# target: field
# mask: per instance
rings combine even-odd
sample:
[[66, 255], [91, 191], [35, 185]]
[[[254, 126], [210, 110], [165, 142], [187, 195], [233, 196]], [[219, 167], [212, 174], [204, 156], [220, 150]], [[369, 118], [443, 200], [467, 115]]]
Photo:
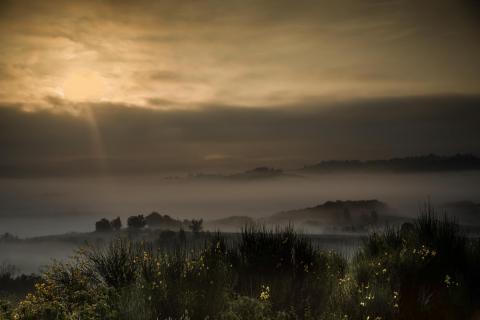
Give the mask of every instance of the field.
[[[94, 245], [83, 247], [72, 260], [51, 264], [40, 279], [23, 279], [36, 283], [32, 292], [19, 299], [2, 298], [1, 318], [7, 319], [239, 319], [474, 319], [480, 307], [480, 243], [478, 239], [466, 237], [454, 221], [437, 217], [433, 209], [427, 206], [415, 223], [407, 223], [398, 228], [390, 228], [358, 240], [358, 247], [354, 254], [325, 250], [319, 245], [323, 241], [294, 232], [288, 227], [271, 230], [261, 226], [245, 227], [240, 234], [164, 232], [154, 241], [135, 240], [135, 235], [116, 237], [107, 245]], [[1, 282], [23, 280], [10, 278], [5, 272]]]

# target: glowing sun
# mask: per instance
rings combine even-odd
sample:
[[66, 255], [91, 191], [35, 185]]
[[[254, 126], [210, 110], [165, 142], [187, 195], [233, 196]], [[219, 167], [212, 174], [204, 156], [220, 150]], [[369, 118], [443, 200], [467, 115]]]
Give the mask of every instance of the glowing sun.
[[103, 96], [105, 87], [104, 78], [97, 73], [93, 71], [85, 70], [77, 70], [69, 74], [64, 81], [63, 86], [63, 93], [65, 98], [69, 100], [78, 101], [89, 101], [101, 99]]

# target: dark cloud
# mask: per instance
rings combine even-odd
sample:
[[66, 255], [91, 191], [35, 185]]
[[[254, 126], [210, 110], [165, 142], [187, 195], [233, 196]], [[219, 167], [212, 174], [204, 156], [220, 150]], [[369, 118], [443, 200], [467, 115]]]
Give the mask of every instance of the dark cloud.
[[[104, 169], [101, 164], [106, 162], [112, 174], [167, 173], [173, 171], [187, 171], [208, 169], [231, 170], [259, 165], [273, 165], [293, 167], [328, 159], [370, 159], [431, 153], [448, 154], [460, 152], [480, 153], [480, 134], [478, 127], [480, 96], [450, 96], [405, 97], [376, 99], [330, 104], [310, 102], [300, 105], [277, 108], [243, 108], [232, 106], [212, 106], [197, 110], [181, 110], [159, 111], [105, 103], [86, 106], [94, 116], [95, 124], [89, 123], [84, 117], [48, 112], [25, 113], [17, 109], [4, 107], [0, 109], [0, 147], [3, 153], [0, 172], [2, 176], [11, 175], [97, 173]], [[211, 155], [229, 155], [220, 161], [209, 162]], [[93, 134], [97, 134], [102, 147], [100, 153], [95, 144]]]

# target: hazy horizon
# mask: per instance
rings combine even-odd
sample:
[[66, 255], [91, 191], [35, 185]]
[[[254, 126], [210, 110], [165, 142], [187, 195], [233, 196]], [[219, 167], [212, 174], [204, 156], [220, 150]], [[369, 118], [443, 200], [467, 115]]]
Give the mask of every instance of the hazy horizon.
[[325, 160], [384, 159], [431, 154], [445, 155], [480, 154], [480, 65], [477, 61], [480, 54], [478, 3], [468, 0], [415, 1], [411, 0], [323, 1], [187, 1], [179, 3], [171, 0], [73, 1], [0, 0], [0, 231], [28, 235], [91, 230], [95, 219], [160, 211], [182, 218], [203, 217], [207, 219], [237, 215], [259, 217], [339, 199], [378, 199], [398, 208], [412, 208], [429, 197], [436, 203], [458, 200], [480, 201], [475, 185], [479, 180], [477, 172], [452, 171], [447, 173], [411, 174], [334, 174], [325, 176], [245, 182], [171, 181], [162, 177], [201, 173], [236, 173], [262, 166], [291, 170]]
[[93, 231], [95, 222], [104, 217], [112, 219], [120, 215], [125, 226], [127, 216], [141, 214], [146, 215], [154, 211], [181, 219], [201, 218], [208, 220], [240, 215], [255, 218], [265, 217], [283, 211], [304, 208], [321, 204], [327, 201], [376, 199], [384, 202], [398, 211], [399, 215], [413, 217], [417, 216], [422, 205], [429, 200], [438, 208], [446, 203], [466, 200], [480, 203], [480, 192], [476, 187], [480, 178], [480, 171], [466, 171], [466, 172], [390, 174], [343, 173], [320, 175], [307, 175], [303, 177], [290, 177], [241, 181], [192, 179], [171, 180], [152, 177], [70, 178], [18, 179], [1, 180], [0, 188], [0, 209], [3, 214], [0, 220], [0, 233], [8, 232], [24, 237], [72, 232], [82, 232]]

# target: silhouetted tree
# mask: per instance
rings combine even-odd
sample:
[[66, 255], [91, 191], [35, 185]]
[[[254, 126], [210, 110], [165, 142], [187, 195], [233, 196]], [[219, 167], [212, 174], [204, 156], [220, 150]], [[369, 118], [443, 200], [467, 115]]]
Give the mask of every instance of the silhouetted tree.
[[146, 223], [150, 228], [174, 229], [178, 229], [182, 227], [182, 222], [178, 220], [172, 218], [168, 215], [162, 215], [156, 212], [152, 212], [152, 213], [145, 217]]
[[134, 229], [141, 229], [145, 227], [146, 223], [145, 217], [142, 215], [138, 215], [136, 216], [130, 216], [127, 221], [127, 224], [129, 228]]
[[160, 214], [157, 212], [153, 212], [151, 213], [145, 217], [146, 223], [149, 227], [158, 227], [162, 225], [164, 219], [161, 214]]
[[110, 222], [110, 224], [113, 230], [117, 231], [121, 229], [122, 225], [122, 223], [120, 217], [118, 217], [114, 219]]
[[0, 236], [0, 242], [4, 242], [17, 241], [19, 239], [18, 237], [7, 232], [1, 235]]
[[108, 232], [112, 231], [112, 227], [110, 223], [107, 219], [103, 218], [95, 223], [95, 231], [98, 232]]
[[203, 219], [195, 220], [197, 219], [192, 219], [190, 223], [189, 228], [193, 233], [197, 234], [202, 231], [203, 227]]

